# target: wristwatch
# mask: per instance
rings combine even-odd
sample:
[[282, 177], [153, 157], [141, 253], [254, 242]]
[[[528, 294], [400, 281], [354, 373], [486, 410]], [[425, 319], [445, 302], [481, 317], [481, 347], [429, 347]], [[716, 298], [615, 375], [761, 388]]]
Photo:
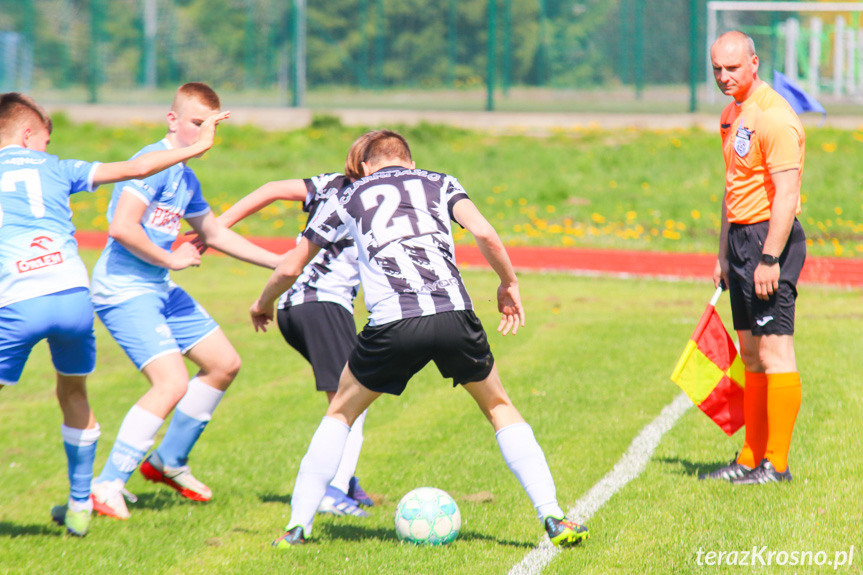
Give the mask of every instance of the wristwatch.
[[761, 262], [767, 265], [774, 265], [779, 263], [779, 257], [764, 253], [761, 256]]

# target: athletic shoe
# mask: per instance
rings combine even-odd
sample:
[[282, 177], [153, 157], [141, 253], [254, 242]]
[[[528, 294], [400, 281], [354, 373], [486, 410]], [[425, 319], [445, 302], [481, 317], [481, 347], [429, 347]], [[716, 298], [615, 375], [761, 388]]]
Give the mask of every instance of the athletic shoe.
[[553, 545], [557, 547], [569, 547], [577, 545], [583, 540], [589, 538], [588, 528], [565, 518], [566, 517], [556, 518], [550, 515], [545, 517], [544, 524], [547, 533]]
[[108, 516], [123, 520], [128, 519], [131, 515], [126, 505], [126, 499], [133, 503], [138, 500], [135, 496], [125, 489], [125, 485], [121, 479], [114, 479], [116, 480], [101, 482], [93, 482], [91, 488], [91, 498], [93, 502], [93, 509], [99, 515]]
[[748, 473], [741, 477], [731, 481], [734, 485], [755, 484], [763, 484], [775, 482], [792, 482], [792, 476], [789, 469], [781, 473], [776, 470], [771, 462], [765, 458], [760, 463]]
[[163, 483], [169, 486], [185, 497], [191, 500], [205, 502], [213, 498], [211, 489], [192, 475], [188, 466], [173, 468], [165, 465], [155, 451], [145, 460], [140, 469], [143, 476], [149, 481], [156, 483]]
[[68, 510], [68, 504], [55, 506], [51, 510], [52, 520], [60, 526], [65, 526], [68, 533], [73, 536], [84, 537], [88, 532], [91, 520], [91, 511], [85, 510], [74, 512]]
[[279, 538], [272, 542], [272, 546], [278, 549], [288, 549], [293, 546], [306, 544], [303, 527], [298, 525], [292, 528], [289, 528], [286, 533]]
[[712, 479], [716, 479], [729, 481], [733, 481], [742, 477], [753, 469], [737, 462], [736, 455], [735, 458], [727, 465], [708, 473], [699, 475], [698, 480]]
[[350, 498], [342, 491], [329, 485], [317, 511], [320, 513], [331, 514], [339, 516], [350, 515], [360, 517], [368, 517], [368, 513], [363, 510], [358, 506], [356, 501]]
[[358, 505], [369, 507], [374, 506], [374, 502], [370, 497], [363, 489], [360, 485], [357, 477], [354, 476], [350, 478], [347, 496], [357, 502]]

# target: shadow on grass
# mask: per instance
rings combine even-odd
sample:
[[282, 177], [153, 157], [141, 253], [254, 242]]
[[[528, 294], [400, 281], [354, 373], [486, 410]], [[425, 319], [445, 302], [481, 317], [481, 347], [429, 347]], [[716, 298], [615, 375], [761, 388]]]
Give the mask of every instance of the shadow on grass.
[[48, 525], [34, 524], [26, 525], [0, 521], [0, 537], [5, 537], [12, 538], [32, 536], [62, 536], [64, 532], [60, 526], [52, 527]]
[[161, 510], [171, 508], [180, 505], [206, 505], [205, 502], [190, 501], [169, 488], [159, 489], [157, 491], [147, 492], [137, 496], [137, 502], [129, 504], [129, 509], [133, 514], [136, 509]]
[[690, 476], [697, 476], [705, 473], [709, 473], [724, 466], [729, 465], [727, 460], [711, 462], [694, 462], [687, 460], [673, 457], [657, 458], [658, 462], [670, 465], [675, 465], [681, 467], [680, 474]]
[[290, 504], [292, 495], [290, 493], [286, 494], [278, 494], [266, 493], [258, 496], [262, 503], [277, 503]]
[[[360, 542], [370, 540], [400, 543], [394, 529], [376, 527], [372, 528], [359, 525], [336, 524], [335, 523], [315, 525], [316, 527], [326, 538]], [[528, 549], [535, 547], [533, 543], [510, 541], [475, 531], [462, 531], [457, 538], [461, 541], [489, 541], [504, 546]]]

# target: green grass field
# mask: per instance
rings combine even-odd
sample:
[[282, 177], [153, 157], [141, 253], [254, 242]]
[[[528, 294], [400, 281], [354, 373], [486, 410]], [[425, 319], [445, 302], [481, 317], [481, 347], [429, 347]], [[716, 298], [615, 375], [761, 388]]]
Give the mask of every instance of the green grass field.
[[[410, 142], [419, 167], [454, 174], [509, 245], [572, 246], [645, 250], [715, 252], [725, 174], [718, 135], [697, 130], [641, 131], [634, 130], [600, 131], [587, 126], [575, 126], [544, 139], [525, 136], [496, 136], [440, 126], [424, 125], [402, 129]], [[344, 127], [324, 116], [306, 129], [287, 132], [267, 132], [253, 127], [225, 125], [220, 131], [220, 143], [201, 160], [193, 163], [207, 198], [219, 214], [241, 197], [269, 180], [309, 177], [322, 172], [342, 170], [348, 146], [365, 129]], [[810, 240], [809, 255], [863, 257], [863, 192], [858, 169], [863, 163], [863, 132], [811, 128], [807, 132], [807, 154], [804, 174], [802, 223]], [[111, 128], [73, 124], [60, 116], [49, 151], [65, 158], [113, 161], [126, 159], [141, 147], [164, 136], [164, 126], [144, 125]], [[263, 236], [295, 236], [307, 219], [299, 206], [279, 203], [236, 227], [242, 233]], [[71, 202], [79, 229], [108, 229], [105, 214], [112, 188], [104, 186], [93, 195], [77, 194]], [[457, 241], [471, 241], [462, 232], [456, 234]]]
[[[176, 273], [173, 277], [211, 311], [242, 355], [245, 365], [192, 456], [193, 468], [215, 491], [208, 505], [185, 501], [168, 488], [147, 483], [136, 473], [128, 487], [140, 497], [128, 522], [95, 517], [90, 535], [82, 540], [69, 537], [49, 522], [48, 509], [65, 498], [68, 490], [50, 362], [44, 343], [35, 350], [20, 384], [0, 394], [0, 573], [424, 573], [505, 573], [539, 543], [542, 531], [529, 502], [500, 457], [491, 428], [463, 390], [455, 390], [431, 367], [418, 374], [401, 398], [383, 398], [370, 409], [358, 472], [366, 489], [383, 499], [369, 519], [320, 517], [311, 545], [278, 554], [268, 545], [285, 527], [297, 467], [325, 408], [324, 395], [314, 392], [311, 370], [274, 332], [254, 334], [246, 311], [266, 280], [268, 272], [208, 254], [200, 268]], [[770, 550], [836, 553], [856, 546], [855, 565], [834, 572], [860, 574], [863, 514], [863, 445], [859, 417], [863, 401], [859, 354], [863, 331], [861, 291], [804, 286], [799, 301], [797, 347], [805, 394], [791, 453], [793, 484], [749, 488], [697, 482], [696, 475], [730, 459], [742, 441], [742, 433], [729, 439], [694, 407], [665, 436], [643, 474], [622, 489], [588, 522], [593, 537], [581, 547], [561, 553], [542, 572], [599, 574], [745, 572], [747, 568], [698, 566], [697, 551], [735, 551], [766, 545]], [[527, 273], [521, 277], [528, 324], [516, 337], [489, 336], [508, 392], [536, 432], [556, 478], [559, 501], [567, 510], [613, 467], [633, 439], [679, 392], [668, 377], [712, 291], [710, 283], [635, 281]], [[460, 538], [447, 548], [420, 548], [398, 543], [393, 527], [394, 505], [408, 490], [425, 484], [444, 488], [456, 498], [464, 520]], [[96, 462], [100, 469], [124, 415], [146, 388], [144, 380], [98, 323], [99, 364], [90, 382], [91, 400], [103, 430]], [[497, 316], [492, 300], [496, 283], [491, 273], [470, 270], [465, 277], [484, 324], [493, 329]], [[820, 570], [773, 566], [757, 573], [806, 573]], [[724, 319], [730, 320], [727, 297], [717, 306]], [[89, 266], [98, 254], [85, 252]]]

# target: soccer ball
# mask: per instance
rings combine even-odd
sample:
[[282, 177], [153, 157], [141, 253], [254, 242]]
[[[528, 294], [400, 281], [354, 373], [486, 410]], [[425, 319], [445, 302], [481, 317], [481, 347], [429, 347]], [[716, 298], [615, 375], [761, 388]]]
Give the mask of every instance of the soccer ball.
[[421, 545], [445, 545], [455, 540], [458, 535], [461, 525], [461, 519], [460, 512], [456, 503], [451, 496], [441, 489], [429, 487], [421, 487], [411, 491], [402, 498], [397, 507], [395, 514], [395, 527], [399, 540]]

